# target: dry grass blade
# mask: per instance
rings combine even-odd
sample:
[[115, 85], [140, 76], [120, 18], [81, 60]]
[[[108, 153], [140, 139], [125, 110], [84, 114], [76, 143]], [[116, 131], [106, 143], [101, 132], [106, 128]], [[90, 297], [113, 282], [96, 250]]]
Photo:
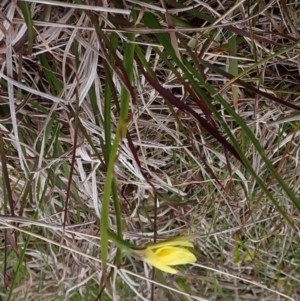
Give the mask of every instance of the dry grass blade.
[[116, 14], [127, 14], [129, 15], [131, 13], [130, 10], [113, 8], [105, 7], [101, 6], [87, 5], [70, 3], [52, 0], [21, 0], [24, 2], [36, 3], [40, 4], [57, 6], [64, 7], [79, 9], [83, 9], [87, 10], [104, 12], [108, 12]]

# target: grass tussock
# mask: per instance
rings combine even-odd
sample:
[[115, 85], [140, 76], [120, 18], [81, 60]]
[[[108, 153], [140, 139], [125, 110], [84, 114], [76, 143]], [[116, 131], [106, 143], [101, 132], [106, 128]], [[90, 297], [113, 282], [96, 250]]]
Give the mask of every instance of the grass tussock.
[[[299, 300], [300, 259], [299, 216], [300, 205], [299, 198], [300, 177], [299, 160], [299, 17], [299, 4], [285, 1], [127, 1], [53, 1], [35, 0], [17, 1], [2, 0], [0, 6], [0, 177], [1, 271], [0, 300], [180, 300]], [[109, 241], [109, 230], [133, 244], [140, 245], [183, 234], [198, 233], [194, 252], [198, 260], [196, 264], [180, 267], [180, 274], [173, 276], [155, 270], [142, 261], [127, 255]]]

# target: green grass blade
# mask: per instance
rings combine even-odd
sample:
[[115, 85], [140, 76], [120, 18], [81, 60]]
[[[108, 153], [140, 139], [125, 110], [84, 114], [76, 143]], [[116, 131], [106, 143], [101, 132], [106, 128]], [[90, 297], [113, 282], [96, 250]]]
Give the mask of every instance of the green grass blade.
[[28, 45], [28, 50], [29, 54], [32, 54], [34, 38], [35, 36], [34, 32], [32, 18], [29, 3], [22, 1], [18, 1], [18, 4], [21, 10], [27, 26], [28, 34], [28, 41], [27, 39]]
[[[105, 276], [108, 251], [108, 247], [109, 213], [109, 209], [111, 190], [113, 178], [114, 165], [117, 157], [118, 148], [122, 138], [126, 135], [127, 129], [127, 123], [130, 95], [129, 91], [122, 84], [121, 90], [120, 103], [121, 101], [120, 110], [120, 118], [118, 123], [116, 135], [109, 155], [109, 160], [103, 196], [101, 211], [101, 219], [100, 223], [101, 231], [101, 256], [103, 267], [103, 272]], [[127, 36], [129, 43], [125, 46], [124, 59], [124, 67], [127, 73], [129, 80], [132, 80], [133, 76], [133, 63], [134, 51], [135, 45], [130, 42], [135, 40], [135, 34], [130, 34]]]
[[[238, 74], [238, 62], [236, 58], [235, 58], [237, 55], [237, 38], [234, 34], [234, 36], [230, 37], [228, 44], [229, 49], [229, 53], [231, 57], [229, 60], [229, 71], [232, 75], [237, 76]], [[232, 89], [232, 95], [233, 103], [235, 111], [239, 110], [238, 109], [238, 88], [236, 85], [232, 85], [231, 91]]]

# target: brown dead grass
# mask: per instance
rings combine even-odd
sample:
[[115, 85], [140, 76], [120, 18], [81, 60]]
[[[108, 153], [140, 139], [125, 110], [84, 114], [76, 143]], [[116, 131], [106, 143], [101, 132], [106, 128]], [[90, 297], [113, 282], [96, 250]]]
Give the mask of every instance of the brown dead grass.
[[[99, 224], [99, 212], [106, 170], [83, 134], [79, 134], [66, 230], [61, 227], [64, 221], [64, 203], [70, 170], [74, 136], [74, 122], [71, 117], [69, 107], [75, 108], [77, 96], [79, 100], [79, 119], [94, 144], [103, 158], [101, 139], [105, 140], [105, 131], [100, 121], [103, 117], [105, 74], [97, 36], [89, 17], [71, 1], [62, 1], [66, 7], [48, 4], [54, 1], [27, 1], [31, 10], [35, 34], [32, 54], [27, 52], [26, 26], [20, 9], [15, 2], [2, 0], [1, 4], [0, 43], [1, 78], [0, 111], [0, 131], [3, 136], [7, 167], [12, 190], [15, 216], [11, 216], [4, 178], [1, 177], [0, 218], [3, 242], [0, 256], [3, 284], [0, 296], [5, 300], [97, 300], [101, 275]], [[258, 185], [239, 162], [232, 160], [229, 172], [223, 148], [202, 130], [194, 119], [178, 111], [173, 114], [165, 100], [146, 82], [135, 64], [134, 88], [139, 103], [131, 103], [131, 119], [128, 128], [143, 169], [154, 186], [161, 194], [155, 211], [153, 189], [144, 178], [125, 138], [120, 146], [118, 162], [115, 167], [125, 238], [136, 244], [141, 244], [153, 239], [156, 222], [157, 236], [163, 238], [189, 232], [200, 232], [204, 234], [195, 242], [199, 261], [192, 268], [187, 267], [183, 270], [186, 276], [179, 279], [168, 276], [154, 279], [155, 289], [151, 284], [151, 268], [124, 255], [123, 266], [118, 270], [112, 262], [117, 250], [112, 245], [108, 253], [113, 273], [101, 300], [150, 300], [154, 294], [154, 299], [169, 300], [299, 300], [299, 253], [300, 241], [298, 235], [274, 209], [274, 205], [262, 194]], [[280, 50], [280, 46], [299, 38], [296, 28], [299, 13], [297, 4], [283, 5], [286, 1], [256, 2], [212, 1], [178, 1], [190, 9], [194, 8], [218, 20], [214, 25], [195, 17], [182, 8], [168, 12], [192, 27], [175, 30], [190, 44], [195, 55], [228, 71], [230, 59], [237, 58], [240, 72]], [[298, 113], [254, 94], [239, 86], [237, 112], [253, 132], [275, 167], [289, 148], [280, 169], [281, 175], [294, 191], [299, 195], [299, 148]], [[244, 79], [260, 89], [295, 104], [299, 104], [299, 46], [295, 49], [277, 56], [248, 72]], [[114, 8], [113, 2], [89, 3], [109, 37], [111, 31], [119, 32], [118, 56], [123, 57], [125, 30], [119, 29], [133, 7], [154, 12], [167, 33], [166, 23], [159, 13], [164, 11], [160, 2], [143, 3], [133, 0], [126, 2], [120, 11]], [[138, 34], [137, 41], [163, 86], [198, 112], [203, 114], [189, 97], [178, 79], [154, 50], [160, 44], [144, 25], [141, 18], [136, 31], [142, 33], [147, 31], [151, 43]], [[262, 159], [233, 118], [216, 103], [218, 109], [256, 171], [267, 183], [270, 176]], [[268, 188], [295, 225], [299, 225], [299, 214], [275, 182], [271, 181]], [[203, 67], [208, 82], [233, 106], [231, 87], [226, 87], [227, 79]], [[236, 58], [229, 55], [228, 42], [231, 34], [223, 27], [225, 21], [251, 35], [238, 41]], [[62, 89], [59, 94], [50, 83], [39, 57], [40, 53], [44, 55]], [[112, 102], [111, 115], [113, 134], [118, 120], [117, 106]], [[116, 230], [116, 217], [112, 206], [109, 217], [111, 230]], [[17, 230], [19, 259], [13, 251], [14, 229]], [[116, 75], [113, 79], [116, 94], [120, 95], [121, 81]], [[97, 115], [94, 110], [89, 90], [95, 88]], [[76, 72], [74, 46], [76, 40], [80, 67]], [[203, 162], [209, 166], [223, 187], [212, 178]], [[188, 56], [183, 46], [178, 44], [178, 54]], [[253, 33], [271, 41], [253, 39]]]

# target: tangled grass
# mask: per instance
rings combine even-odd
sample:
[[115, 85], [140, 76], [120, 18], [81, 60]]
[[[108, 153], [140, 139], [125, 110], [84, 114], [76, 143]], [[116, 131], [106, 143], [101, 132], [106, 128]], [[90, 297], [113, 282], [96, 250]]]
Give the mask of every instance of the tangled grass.
[[[2, 0], [0, 18], [0, 145], [1, 167], [0, 177], [1, 271], [0, 300], [175, 300], [300, 300], [299, 183], [299, 109], [299, 2], [288, 3], [284, 0], [258, 1], [162, 1], [130, 0], [126, 1], [36, 0], [16, 1]], [[200, 233], [195, 242], [197, 263], [181, 268], [181, 274], [172, 276], [153, 269], [138, 259], [126, 255], [108, 241], [107, 229], [136, 245], [188, 233]]]

